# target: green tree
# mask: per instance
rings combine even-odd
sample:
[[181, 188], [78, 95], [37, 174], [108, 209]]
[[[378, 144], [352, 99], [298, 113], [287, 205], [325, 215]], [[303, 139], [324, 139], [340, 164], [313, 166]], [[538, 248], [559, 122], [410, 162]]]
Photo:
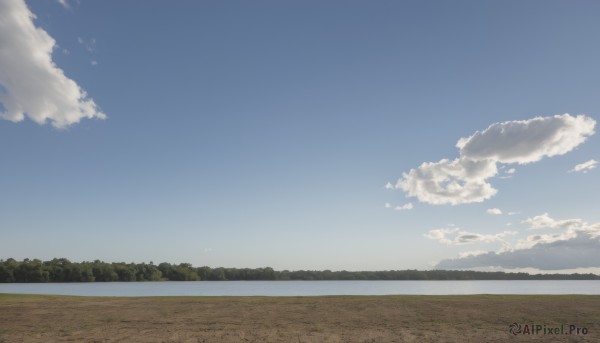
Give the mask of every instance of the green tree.
[[41, 260], [35, 259], [34, 260], [24, 259], [22, 263], [20, 263], [17, 269], [12, 272], [17, 282], [49, 282], [49, 274], [47, 270], [45, 270]]

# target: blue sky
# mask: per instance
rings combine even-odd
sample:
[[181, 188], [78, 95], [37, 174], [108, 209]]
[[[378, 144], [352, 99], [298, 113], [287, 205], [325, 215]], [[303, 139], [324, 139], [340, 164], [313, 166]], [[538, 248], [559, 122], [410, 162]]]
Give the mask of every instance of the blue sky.
[[0, 106], [0, 176], [0, 257], [82, 260], [180, 262], [211, 266], [349, 270], [460, 268], [547, 271], [600, 270], [600, 252], [599, 172], [596, 167], [600, 142], [594, 132], [600, 111], [600, 26], [597, 2], [531, 1], [369, 1], [176, 1], [73, 1], [22, 0], [1, 3]]

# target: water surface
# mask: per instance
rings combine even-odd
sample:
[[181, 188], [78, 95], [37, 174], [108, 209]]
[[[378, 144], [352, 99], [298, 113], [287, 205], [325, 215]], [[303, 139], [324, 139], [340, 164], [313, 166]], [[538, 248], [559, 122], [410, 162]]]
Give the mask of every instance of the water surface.
[[337, 295], [435, 295], [504, 294], [600, 294], [600, 280], [512, 280], [490, 281], [484, 281], [199, 281], [177, 282], [173, 281], [159, 282], [59, 283], [8, 283], [0, 284], [0, 293], [44, 294], [88, 296], [314, 296]]

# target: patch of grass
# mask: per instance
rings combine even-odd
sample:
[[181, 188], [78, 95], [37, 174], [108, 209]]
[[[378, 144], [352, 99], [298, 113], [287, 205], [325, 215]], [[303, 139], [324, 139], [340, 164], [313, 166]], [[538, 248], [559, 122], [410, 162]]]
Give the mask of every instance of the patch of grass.
[[25, 294], [20, 294], [4, 293], [0, 293], [0, 299], [11, 299], [15, 298], [32, 297], [39, 297], [39, 295]]
[[[600, 332], [600, 296], [548, 295], [469, 295], [435, 296], [411, 295], [381, 296], [270, 297], [82, 297], [0, 294], [0, 337], [8, 341], [39, 342], [41, 337], [61, 337], [60, 341], [88, 341], [92, 338], [113, 341], [142, 342], [250, 341], [321, 342], [379, 342], [405, 340], [438, 340], [442, 336], [447, 341], [506, 341], [510, 339], [507, 327], [512, 321], [550, 323], [571, 322], [588, 327], [591, 332]], [[600, 336], [588, 336], [586, 341], [593, 341]]]

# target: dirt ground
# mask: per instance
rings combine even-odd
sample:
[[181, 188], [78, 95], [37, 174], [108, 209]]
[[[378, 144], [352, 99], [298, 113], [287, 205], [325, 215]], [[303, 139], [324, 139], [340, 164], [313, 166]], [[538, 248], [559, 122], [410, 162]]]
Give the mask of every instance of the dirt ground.
[[[600, 342], [600, 296], [354, 296], [324, 297], [141, 297], [137, 298], [0, 295], [0, 343], [25, 342], [455, 342], [522, 342], [526, 341], [561, 342]], [[559, 327], [563, 325], [563, 334], [543, 335], [543, 328]], [[531, 324], [540, 325], [538, 334], [522, 335]], [[521, 326], [521, 333], [515, 336], [508, 330], [513, 321]], [[579, 335], [567, 333], [573, 324], [580, 329]]]

